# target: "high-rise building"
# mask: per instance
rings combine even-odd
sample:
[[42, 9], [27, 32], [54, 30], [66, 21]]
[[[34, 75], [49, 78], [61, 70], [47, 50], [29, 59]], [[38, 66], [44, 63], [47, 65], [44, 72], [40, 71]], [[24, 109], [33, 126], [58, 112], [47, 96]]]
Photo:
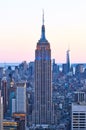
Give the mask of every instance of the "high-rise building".
[[3, 98], [1, 96], [1, 89], [0, 91], [0, 130], [3, 130]]
[[18, 130], [26, 130], [26, 83], [22, 81], [17, 83], [16, 84], [16, 91], [15, 98], [12, 99], [12, 107], [13, 117], [18, 124]]
[[13, 80], [12, 82], [11, 80], [10, 84], [9, 93], [9, 111], [10, 109], [9, 113], [11, 117], [14, 111], [15, 113], [15, 105], [16, 107], [15, 103], [16, 99], [15, 101], [16, 89], [16, 87]]
[[75, 99], [73, 104], [72, 102], [72, 108], [71, 111], [72, 109], [71, 116], [71, 130], [86, 130], [86, 106], [85, 95], [86, 97], [85, 92], [79, 91], [77, 92], [75, 92], [75, 96], [74, 100]]
[[3, 107], [4, 117], [7, 112], [8, 102], [8, 93], [7, 82], [6, 77], [3, 77], [1, 83], [1, 93], [3, 97]]
[[35, 52], [35, 86], [34, 103], [34, 110], [33, 123], [37, 125], [38, 124], [42, 125], [43, 124], [51, 124], [52, 122], [52, 118], [53, 120], [52, 116], [53, 112], [52, 111], [52, 78], [51, 74], [52, 76], [51, 67], [51, 53], [50, 44], [46, 38], [45, 36], [45, 32], [44, 17], [44, 13], [43, 15], [43, 23], [41, 33], [41, 37], [37, 44]]
[[66, 60], [67, 64], [66, 62], [67, 66], [67, 73], [70, 72], [70, 60], [69, 51], [71, 50], [68, 49], [66, 54], [67, 62]]
[[17, 86], [16, 91], [16, 112], [22, 113], [26, 113], [26, 83], [22, 82], [18, 82], [20, 83], [16, 83], [16, 88]]
[[62, 64], [62, 71], [65, 75], [66, 74], [68, 73], [67, 68], [67, 62], [66, 64]]

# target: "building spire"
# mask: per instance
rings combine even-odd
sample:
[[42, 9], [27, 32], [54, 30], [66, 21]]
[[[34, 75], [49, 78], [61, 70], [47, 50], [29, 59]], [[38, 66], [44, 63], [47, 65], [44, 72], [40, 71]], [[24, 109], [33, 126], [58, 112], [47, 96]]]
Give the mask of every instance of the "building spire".
[[44, 8], [43, 11], [43, 17], [42, 15], [43, 19], [42, 18], [43, 22], [42, 20], [43, 24], [44, 26]]
[[44, 10], [42, 10], [42, 24], [41, 33], [41, 37], [39, 41], [40, 43], [47, 42], [48, 42], [45, 35], [45, 31], [44, 18]]
[[44, 11], [43, 9], [42, 21], [42, 26], [41, 33], [41, 37], [40, 41], [43, 42], [47, 41], [46, 40], [45, 35], [45, 31], [44, 18]]

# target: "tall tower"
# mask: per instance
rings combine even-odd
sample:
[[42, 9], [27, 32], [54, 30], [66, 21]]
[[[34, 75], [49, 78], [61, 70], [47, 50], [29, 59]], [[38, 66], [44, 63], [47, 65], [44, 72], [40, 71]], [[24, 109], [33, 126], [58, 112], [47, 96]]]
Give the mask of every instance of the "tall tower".
[[0, 130], [3, 130], [3, 98], [1, 96], [1, 89], [0, 91]]
[[70, 58], [69, 54], [70, 50], [68, 49], [66, 54], [67, 62], [66, 60], [67, 64], [66, 62], [67, 66], [67, 74], [70, 70]]
[[43, 14], [43, 21], [41, 33], [41, 37], [37, 44], [35, 52], [35, 87], [34, 104], [34, 115], [33, 120], [34, 118], [34, 122], [37, 126], [37, 124], [43, 125], [41, 124], [51, 124], [52, 116], [52, 87], [51, 82], [52, 84], [51, 63], [51, 52], [50, 45], [45, 36], [45, 32], [44, 17], [44, 12]]
[[1, 93], [3, 97], [3, 107], [4, 117], [7, 112], [8, 104], [8, 92], [7, 85], [7, 81], [6, 77], [3, 77], [1, 83]]

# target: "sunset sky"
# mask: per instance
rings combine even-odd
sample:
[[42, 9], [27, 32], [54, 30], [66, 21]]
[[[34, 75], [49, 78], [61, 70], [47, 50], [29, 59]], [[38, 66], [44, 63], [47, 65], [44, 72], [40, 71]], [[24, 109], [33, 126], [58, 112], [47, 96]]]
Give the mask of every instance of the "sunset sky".
[[41, 36], [42, 16], [42, 9], [44, 9], [45, 15], [45, 21], [46, 37], [49, 42], [50, 42], [52, 53], [52, 59], [55, 58], [56, 62], [57, 63], [61, 63], [66, 62], [66, 52], [69, 47], [70, 49], [70, 57], [71, 63], [78, 62], [86, 63], [86, 0], [0, 0], [0, 62], [21, 62], [25, 60], [28, 62], [33, 61], [34, 61], [35, 55], [35, 50], [37, 42], [40, 38]]

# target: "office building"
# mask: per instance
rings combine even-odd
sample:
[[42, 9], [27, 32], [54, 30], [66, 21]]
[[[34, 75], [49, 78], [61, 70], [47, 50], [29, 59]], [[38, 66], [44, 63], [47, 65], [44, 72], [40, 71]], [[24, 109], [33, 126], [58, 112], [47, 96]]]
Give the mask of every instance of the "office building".
[[8, 103], [8, 94], [7, 81], [5, 75], [2, 79], [1, 84], [1, 94], [3, 97], [3, 106], [4, 118], [6, 113], [7, 113]]
[[67, 66], [67, 73], [71, 72], [70, 71], [70, 58], [69, 51], [71, 50], [68, 49], [66, 54], [66, 58], [67, 62], [66, 60], [67, 64], [66, 62]]
[[14, 119], [18, 124], [18, 130], [26, 130], [26, 83], [22, 81], [17, 83], [16, 84], [16, 91], [15, 98], [12, 99], [12, 111], [13, 113], [12, 114]]
[[15, 112], [15, 105], [16, 107], [15, 102], [15, 98], [16, 92], [16, 88], [13, 81], [10, 82], [9, 95], [9, 108], [10, 112], [9, 110], [10, 116], [12, 116], [12, 113]]
[[1, 89], [0, 91], [0, 130], [3, 130], [3, 98], [1, 96]]
[[18, 123], [16, 121], [12, 120], [4, 120], [3, 123], [3, 129], [6, 130], [18, 130]]
[[16, 112], [20, 112], [23, 113], [21, 112], [26, 113], [26, 83], [24, 82], [18, 82], [20, 83], [16, 83]]
[[74, 102], [79, 103], [86, 102], [85, 97], [86, 99], [86, 93], [82, 91], [76, 91], [74, 94]]
[[85, 96], [86, 96], [85, 92], [79, 91], [77, 92], [75, 92], [74, 103], [72, 103], [72, 107], [71, 111], [72, 109], [71, 116], [71, 130], [86, 130], [86, 105]]
[[79, 103], [81, 104], [73, 103], [72, 106], [72, 112], [71, 116], [72, 116], [71, 126], [71, 130], [86, 130], [86, 103], [81, 103], [83, 104]]
[[41, 33], [41, 37], [37, 44], [35, 52], [35, 88], [34, 101], [33, 122], [35, 125], [40, 124], [38, 125], [46, 124], [50, 124], [54, 123], [51, 121], [53, 120], [52, 115], [53, 115], [52, 108], [52, 81], [51, 62], [51, 53], [50, 44], [46, 38], [45, 33], [44, 17], [44, 13], [43, 15], [43, 23]]
[[63, 74], [67, 74], [67, 64], [62, 64], [62, 72]]
[[82, 64], [77, 64], [75, 68], [75, 74], [79, 76], [84, 72], [84, 65]]

